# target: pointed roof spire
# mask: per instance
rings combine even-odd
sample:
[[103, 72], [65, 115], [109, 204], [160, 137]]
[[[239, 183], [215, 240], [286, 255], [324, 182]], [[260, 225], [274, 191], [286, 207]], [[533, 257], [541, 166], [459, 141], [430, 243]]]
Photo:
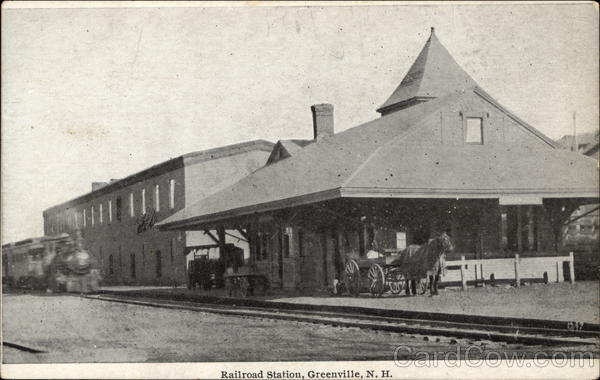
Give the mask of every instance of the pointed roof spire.
[[435, 34], [435, 28], [431, 26], [431, 34], [428, 40], [401, 83], [387, 100], [377, 111], [383, 115], [419, 103], [454, 92], [458, 92], [478, 84], [459, 66], [446, 49], [440, 42]]

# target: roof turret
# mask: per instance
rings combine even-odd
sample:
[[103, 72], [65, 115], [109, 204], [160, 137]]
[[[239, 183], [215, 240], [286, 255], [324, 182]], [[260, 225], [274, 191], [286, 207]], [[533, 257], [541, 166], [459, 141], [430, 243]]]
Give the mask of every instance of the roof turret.
[[438, 97], [454, 92], [461, 92], [478, 84], [460, 67], [447, 50], [440, 42], [435, 34], [435, 30], [432, 26], [430, 37], [398, 87], [387, 100], [377, 111], [383, 115]]

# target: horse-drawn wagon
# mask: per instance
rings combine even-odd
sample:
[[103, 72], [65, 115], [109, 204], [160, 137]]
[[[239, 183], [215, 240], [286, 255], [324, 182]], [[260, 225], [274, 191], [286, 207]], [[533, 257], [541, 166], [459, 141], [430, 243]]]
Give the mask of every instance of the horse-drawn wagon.
[[381, 296], [384, 292], [389, 291], [393, 294], [400, 294], [403, 290], [408, 294], [424, 294], [429, 288], [433, 294], [437, 291], [437, 282], [439, 275], [444, 269], [445, 254], [453, 249], [449, 236], [442, 232], [438, 237], [431, 239], [423, 246], [412, 245], [397, 254], [388, 255], [380, 254], [376, 258], [352, 259], [347, 260], [344, 269], [344, 284], [348, 292], [352, 295], [358, 295], [363, 289], [367, 289], [373, 296]]

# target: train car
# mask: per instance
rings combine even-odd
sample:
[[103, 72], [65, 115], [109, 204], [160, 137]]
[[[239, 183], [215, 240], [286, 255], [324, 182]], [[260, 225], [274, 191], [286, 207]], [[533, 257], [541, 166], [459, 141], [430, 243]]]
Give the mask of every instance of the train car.
[[26, 239], [15, 243], [2, 245], [2, 284], [8, 288], [16, 288], [57, 291], [90, 292], [98, 289], [100, 277], [95, 261], [81, 245], [81, 239], [79, 235], [75, 240], [67, 234]]
[[10, 287], [29, 288], [39, 289], [45, 287], [46, 275], [44, 268], [44, 258], [52, 252], [56, 250], [57, 244], [60, 245], [71, 239], [66, 233], [54, 236], [46, 236], [27, 239], [13, 243], [2, 245], [2, 251], [3, 285]]

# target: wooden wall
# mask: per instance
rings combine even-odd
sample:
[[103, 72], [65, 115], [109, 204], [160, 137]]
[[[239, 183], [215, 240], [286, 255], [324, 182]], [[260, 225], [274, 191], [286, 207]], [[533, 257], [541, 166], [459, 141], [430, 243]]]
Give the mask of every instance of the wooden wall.
[[[364, 258], [369, 250], [388, 251], [396, 249], [396, 232], [406, 231], [407, 245], [416, 243], [417, 230], [426, 228], [430, 231], [448, 231], [456, 250], [448, 256], [448, 260], [458, 260], [462, 254], [468, 259], [488, 259], [514, 257], [515, 250], [507, 246], [506, 225], [502, 226], [502, 212], [506, 213], [507, 208], [499, 206], [497, 200], [465, 200], [456, 202], [442, 202], [425, 213], [421, 208], [413, 215], [402, 209], [406, 219], [380, 218], [373, 214], [360, 217], [353, 215], [329, 219], [310, 211], [288, 223], [274, 220], [258, 224], [258, 232], [268, 234], [267, 256], [260, 255], [255, 261], [256, 270], [266, 274], [275, 288], [295, 289], [302, 292], [331, 288], [334, 281], [343, 270], [344, 263], [349, 259]], [[535, 224], [535, 234], [526, 231], [522, 233], [526, 240], [522, 242], [521, 257], [554, 256], [558, 254], [554, 249], [553, 236], [547, 213], [542, 206], [531, 206], [532, 220]], [[290, 241], [289, 256], [282, 252], [279, 234], [288, 230]], [[522, 220], [527, 221], [527, 207], [522, 206]], [[509, 206], [508, 210], [514, 213], [517, 206]], [[280, 265], [283, 265], [283, 279], [280, 278]], [[529, 241], [535, 236], [535, 245]], [[426, 219], [430, 221], [427, 225], [423, 224]], [[419, 217], [415, 214], [425, 214]]]

